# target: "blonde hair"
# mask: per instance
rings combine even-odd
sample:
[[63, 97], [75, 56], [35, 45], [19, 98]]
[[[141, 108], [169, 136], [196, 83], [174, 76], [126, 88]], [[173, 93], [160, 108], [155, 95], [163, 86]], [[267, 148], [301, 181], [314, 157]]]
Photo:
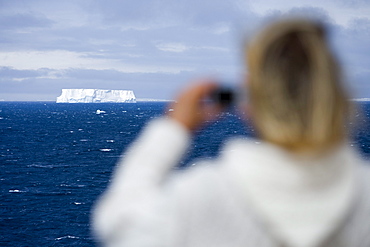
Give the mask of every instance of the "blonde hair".
[[248, 82], [250, 102], [252, 110], [252, 119], [262, 139], [284, 147], [295, 152], [308, 151], [317, 151], [329, 148], [343, 141], [346, 136], [345, 124], [348, 118], [350, 106], [344, 89], [341, 83], [341, 74], [336, 60], [328, 47], [323, 26], [315, 22], [307, 20], [283, 20], [272, 24], [261, 32], [249, 43], [247, 57], [249, 68], [249, 78]]

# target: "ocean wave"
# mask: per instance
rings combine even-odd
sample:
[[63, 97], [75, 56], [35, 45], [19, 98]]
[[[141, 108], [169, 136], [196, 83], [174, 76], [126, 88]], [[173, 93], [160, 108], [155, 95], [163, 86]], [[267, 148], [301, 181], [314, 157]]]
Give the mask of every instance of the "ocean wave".
[[68, 235], [66, 236], [55, 238], [55, 240], [70, 239], [79, 239], [79, 237], [71, 235]]
[[86, 187], [86, 185], [76, 184], [60, 184], [60, 187], [78, 187], [79, 188]]
[[10, 188], [9, 193], [23, 193], [26, 191], [22, 191], [17, 189], [11, 189]]
[[31, 167], [42, 168], [55, 168], [55, 166], [50, 164], [48, 165], [34, 164], [30, 164], [32, 165], [27, 165], [27, 167]]

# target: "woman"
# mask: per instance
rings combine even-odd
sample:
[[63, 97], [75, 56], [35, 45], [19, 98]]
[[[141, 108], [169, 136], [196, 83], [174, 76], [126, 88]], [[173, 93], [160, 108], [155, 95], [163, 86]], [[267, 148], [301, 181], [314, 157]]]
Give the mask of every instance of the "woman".
[[220, 110], [218, 106], [200, 103], [218, 86], [209, 80], [202, 81], [186, 90], [181, 94], [169, 115], [151, 122], [119, 163], [111, 184], [97, 205], [94, 217], [94, 224], [97, 235], [107, 246], [298, 246], [306, 247], [321, 246], [370, 246], [370, 197], [366, 192], [370, 191], [369, 171], [352, 148], [347, 145], [348, 132], [345, 125], [350, 113], [350, 105], [340, 81], [339, 69], [326, 41], [325, 30], [317, 23], [306, 20], [282, 20], [267, 27], [250, 42], [247, 51], [249, 70], [247, 84], [249, 95], [249, 113], [262, 141], [260, 145], [246, 139], [238, 139], [228, 142], [218, 160], [207, 161], [182, 173], [177, 173], [172, 170], [188, 147], [192, 135], [203, 123], [216, 116]]

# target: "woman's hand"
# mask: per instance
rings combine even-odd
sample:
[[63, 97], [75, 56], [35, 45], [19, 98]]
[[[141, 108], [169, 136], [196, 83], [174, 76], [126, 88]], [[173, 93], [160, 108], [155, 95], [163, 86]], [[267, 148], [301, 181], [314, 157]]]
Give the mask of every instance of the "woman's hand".
[[176, 100], [176, 103], [171, 104], [172, 111], [168, 113], [168, 116], [181, 124], [190, 131], [193, 131], [197, 129], [207, 121], [215, 119], [222, 109], [222, 107], [211, 102], [204, 102], [204, 99], [214, 90], [219, 86], [211, 80], [203, 80], [197, 82], [193, 85], [188, 88], [181, 93]]

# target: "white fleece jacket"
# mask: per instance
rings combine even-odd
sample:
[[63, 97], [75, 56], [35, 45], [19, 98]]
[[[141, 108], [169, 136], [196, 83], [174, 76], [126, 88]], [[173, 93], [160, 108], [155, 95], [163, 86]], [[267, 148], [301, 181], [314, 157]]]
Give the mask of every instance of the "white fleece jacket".
[[253, 140], [239, 139], [229, 141], [217, 159], [197, 162], [196, 166], [184, 171], [177, 171], [173, 169], [178, 163], [190, 143], [190, 134], [180, 125], [174, 121], [166, 118], [160, 118], [149, 123], [140, 136], [131, 146], [118, 164], [110, 186], [98, 202], [93, 215], [93, 224], [95, 233], [105, 246], [231, 246], [279, 246], [310, 247], [321, 246], [338, 228], [348, 216], [358, 193], [359, 181], [370, 177], [359, 172], [362, 162], [352, 148], [344, 144], [321, 156], [299, 156], [267, 143], [256, 144]]

